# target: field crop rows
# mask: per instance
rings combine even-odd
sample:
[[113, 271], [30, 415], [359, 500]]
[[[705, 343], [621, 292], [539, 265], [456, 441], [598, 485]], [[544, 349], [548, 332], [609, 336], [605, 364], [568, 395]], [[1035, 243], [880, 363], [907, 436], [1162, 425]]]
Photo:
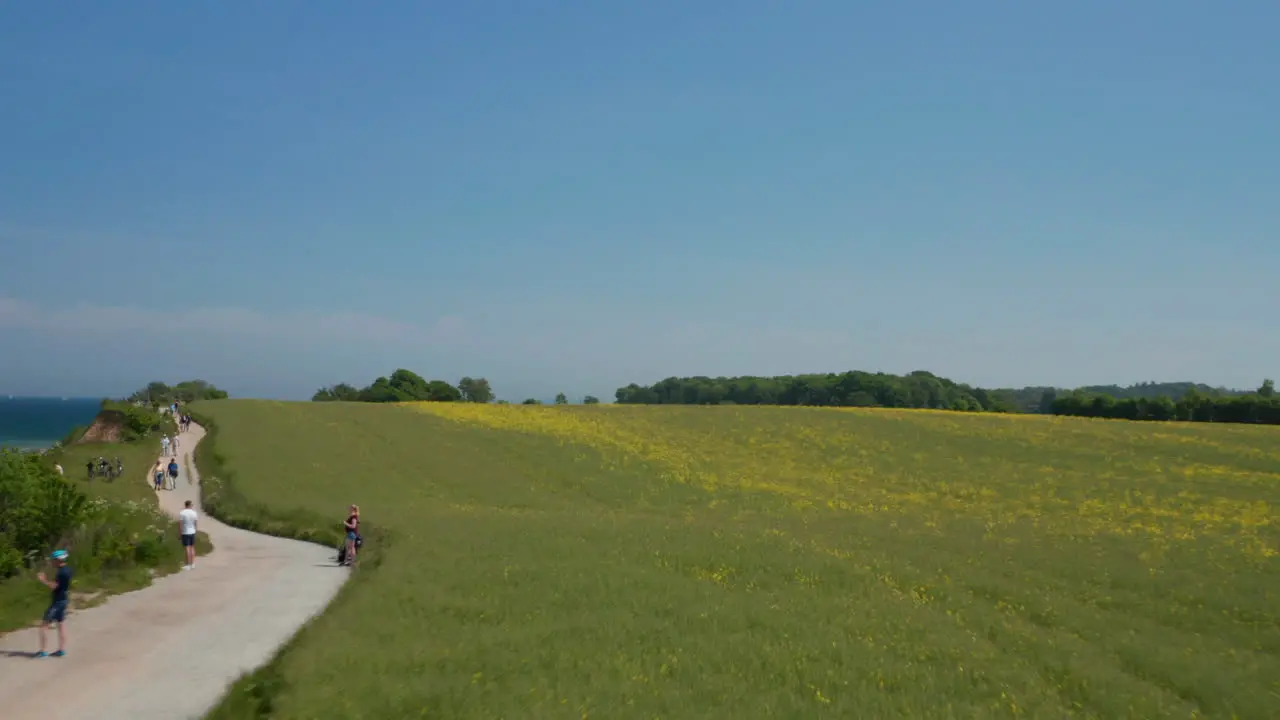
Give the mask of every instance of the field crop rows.
[[342, 516], [346, 503], [359, 502], [367, 520], [390, 533], [381, 565], [365, 571], [277, 663], [284, 684], [274, 702], [276, 717], [1142, 717], [1273, 717], [1280, 714], [1280, 632], [1276, 608], [1280, 579], [1275, 504], [1280, 473], [1280, 433], [1275, 429], [910, 411], [721, 407], [528, 407], [433, 403], [390, 407], [361, 404], [230, 401], [202, 405], [220, 424], [219, 448], [252, 501]]

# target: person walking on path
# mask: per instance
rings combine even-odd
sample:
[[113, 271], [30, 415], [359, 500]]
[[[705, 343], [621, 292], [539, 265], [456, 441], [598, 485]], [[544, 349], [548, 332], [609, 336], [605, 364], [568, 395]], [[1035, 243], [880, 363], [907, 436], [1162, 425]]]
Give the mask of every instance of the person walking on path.
[[195, 557], [195, 544], [197, 529], [198, 517], [191, 500], [185, 500], [184, 508], [179, 514], [182, 543], [186, 554], [186, 563], [184, 570], [194, 569]]
[[157, 459], [156, 463], [153, 469], [154, 482], [156, 491], [161, 491], [164, 487], [165, 470], [162, 459]]
[[179, 467], [176, 459], [172, 459], [168, 465], [168, 474], [170, 482], [170, 490], [176, 490], [176, 483], [179, 472]]
[[174, 457], [178, 454], [179, 448], [179, 438], [176, 433], [171, 439], [171, 449]]
[[164, 456], [168, 456], [170, 447], [170, 440], [167, 434], [161, 437], [162, 454], [160, 455]]
[[43, 572], [38, 574], [39, 581], [49, 587], [52, 592], [51, 603], [43, 616], [39, 631], [39, 642], [40, 648], [36, 656], [41, 658], [49, 656], [45, 651], [47, 630], [52, 623], [57, 623], [58, 641], [58, 650], [52, 654], [55, 658], [65, 656], [66, 638], [65, 617], [69, 600], [69, 590], [73, 573], [68, 564], [68, 552], [60, 549], [52, 553], [51, 558], [58, 568], [54, 580], [50, 581]]

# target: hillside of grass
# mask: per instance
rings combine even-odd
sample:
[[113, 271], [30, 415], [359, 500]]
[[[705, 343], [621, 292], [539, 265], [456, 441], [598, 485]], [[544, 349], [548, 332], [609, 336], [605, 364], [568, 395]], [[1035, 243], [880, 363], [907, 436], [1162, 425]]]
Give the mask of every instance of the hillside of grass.
[[1280, 429], [896, 410], [740, 407], [539, 407], [433, 403], [392, 406], [233, 400], [197, 404], [218, 426], [216, 454], [241, 503], [286, 517], [342, 520], [347, 504], [360, 503], [367, 526], [380, 532], [377, 562], [361, 567], [330, 609], [305, 629], [271, 666], [237, 685], [213, 717], [334, 718], [383, 717], [726, 717], [1280, 717], [1280, 540], [1275, 509], [1280, 468]]

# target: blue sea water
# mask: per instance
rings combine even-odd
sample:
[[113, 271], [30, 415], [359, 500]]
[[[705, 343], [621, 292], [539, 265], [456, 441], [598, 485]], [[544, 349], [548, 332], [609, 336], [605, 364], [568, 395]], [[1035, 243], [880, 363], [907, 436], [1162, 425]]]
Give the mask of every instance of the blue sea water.
[[11, 398], [0, 395], [0, 446], [27, 450], [47, 448], [67, 435], [74, 427], [88, 425], [100, 410], [101, 400], [96, 398]]

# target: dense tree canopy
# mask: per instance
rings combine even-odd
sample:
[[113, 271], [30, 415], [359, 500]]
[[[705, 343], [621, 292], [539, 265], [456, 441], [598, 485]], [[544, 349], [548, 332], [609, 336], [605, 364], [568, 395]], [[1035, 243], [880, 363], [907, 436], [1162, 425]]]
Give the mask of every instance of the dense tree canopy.
[[668, 378], [648, 387], [632, 384], [617, 390], [615, 396], [618, 404], [708, 404], [791, 405], [926, 408], [972, 411], [1008, 412], [1014, 408], [1007, 400], [990, 391], [954, 382], [925, 371], [916, 371], [904, 376], [856, 371], [841, 373], [770, 377], [708, 377]]
[[434, 401], [445, 402], [464, 401], [485, 403], [493, 400], [493, 393], [487, 379], [464, 377], [457, 386], [442, 380], [426, 380], [414, 372], [404, 369], [398, 369], [389, 376], [380, 377], [361, 390], [344, 382], [318, 390], [312, 397], [312, 401], [385, 402]]
[[999, 389], [991, 391], [1006, 399], [1016, 412], [1031, 413], [1052, 413], [1052, 403], [1058, 396], [1074, 392], [1109, 396], [1119, 400], [1144, 398], [1150, 400], [1167, 397], [1176, 402], [1193, 390], [1203, 396], [1222, 397], [1245, 395], [1247, 391], [1231, 390], [1190, 382], [1144, 382], [1127, 386], [1111, 385], [1088, 386], [1072, 389], [1043, 386], [1032, 386], [1014, 389], [1010, 388]]
[[1120, 398], [1085, 388], [1058, 396], [1052, 404], [1052, 413], [1063, 415], [1139, 420], [1175, 420], [1208, 422], [1280, 424], [1280, 399], [1274, 395], [1274, 382], [1266, 379], [1257, 392], [1248, 394], [1228, 393], [1207, 394], [1196, 387], [1188, 388], [1177, 401], [1167, 396], [1146, 397], [1139, 395]]
[[617, 402], [625, 404], [734, 404], [925, 408], [967, 411], [1044, 413], [1139, 420], [1184, 420], [1223, 422], [1280, 423], [1280, 398], [1268, 379], [1254, 394], [1188, 382], [1095, 386], [1066, 390], [1047, 386], [988, 390], [954, 382], [925, 371], [916, 371], [904, 376], [852, 371], [840, 374], [763, 377], [671, 377], [648, 387], [632, 384], [616, 390]]
[[490, 386], [489, 381], [483, 378], [479, 378], [463, 377], [458, 384], [458, 388], [464, 401], [470, 402], [485, 403], [491, 402], [494, 398], [494, 394]]
[[229, 395], [225, 392], [205, 381], [196, 379], [180, 382], [172, 387], [160, 381], [153, 381], [127, 398], [127, 402], [141, 402], [149, 404], [167, 405], [175, 401], [186, 403], [202, 400], [226, 399]]

